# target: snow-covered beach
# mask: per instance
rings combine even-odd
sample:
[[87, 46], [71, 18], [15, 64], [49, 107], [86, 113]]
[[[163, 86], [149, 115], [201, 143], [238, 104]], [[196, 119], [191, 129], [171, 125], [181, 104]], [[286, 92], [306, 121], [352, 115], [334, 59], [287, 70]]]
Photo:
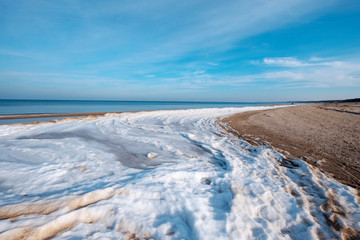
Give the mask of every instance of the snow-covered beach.
[[[58, 122], [23, 125], [0, 125], [0, 239], [45, 239], [54, 237], [60, 239], [221, 239], [329, 239], [340, 238], [360, 229], [360, 210], [355, 190], [328, 178], [322, 173], [300, 160], [289, 161], [269, 146], [253, 146], [228, 133], [219, 123], [220, 117], [245, 111], [266, 109], [274, 107], [247, 107], [243, 108], [224, 108], [109, 114], [98, 118], [66, 119]], [[337, 222], [339, 229], [335, 229], [329, 221]]]

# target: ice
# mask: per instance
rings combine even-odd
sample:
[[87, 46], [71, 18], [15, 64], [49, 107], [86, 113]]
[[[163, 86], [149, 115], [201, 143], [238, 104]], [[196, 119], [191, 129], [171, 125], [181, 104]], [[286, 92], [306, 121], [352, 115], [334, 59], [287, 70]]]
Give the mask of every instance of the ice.
[[328, 239], [341, 238], [360, 229], [360, 209], [355, 190], [331, 179], [304, 162], [297, 160], [287, 163], [285, 157], [268, 146], [253, 146], [226, 132], [219, 122], [220, 117], [240, 112], [273, 108], [273, 106], [257, 107], [165, 111], [111, 114], [96, 118], [66, 119], [53, 123], [5, 125], [0, 126], [0, 239], [136, 239]]
[[158, 154], [153, 152], [149, 152], [147, 155], [148, 158], [153, 159], [151, 158], [155, 158], [159, 155]]

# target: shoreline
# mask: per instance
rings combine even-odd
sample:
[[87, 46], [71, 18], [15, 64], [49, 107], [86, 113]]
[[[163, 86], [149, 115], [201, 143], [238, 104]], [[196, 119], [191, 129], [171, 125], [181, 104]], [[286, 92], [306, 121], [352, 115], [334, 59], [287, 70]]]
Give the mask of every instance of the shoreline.
[[259, 111], [254, 111], [241, 113], [226, 117], [221, 120], [229, 129], [227, 130], [253, 145], [270, 145], [291, 160], [293, 158], [298, 158], [314, 166], [327, 175], [335, 179], [344, 184], [360, 190], [360, 127], [360, 106], [356, 103], [325, 103], [323, 104], [308, 104], [291, 107]]
[[19, 119], [38, 118], [46, 118], [65, 117], [76, 117], [95, 116], [102, 116], [109, 113], [124, 113], [122, 112], [91, 112], [87, 113], [65, 113], [45, 114], [31, 114], [11, 115], [0, 115], [0, 120], [12, 120]]
[[[36, 119], [32, 122], [22, 122], [4, 123], [7, 124], [31, 124], [45, 122], [50, 122], [67, 119], [73, 117], [84, 118], [92, 116], [95, 117], [103, 116], [107, 114], [112, 114], [131, 113], [142, 112], [163, 111], [167, 111], [188, 110], [192, 108], [187, 109], [187, 108], [180, 109], [165, 109], [145, 110], [141, 110], [119, 111], [97, 112], [74, 113], [52, 113], [30, 114], [24, 114], [4, 115], [0, 115], [0, 125], [3, 125], [2, 120], [7, 120]], [[274, 104], [272, 105], [258, 105], [261, 106], [275, 106], [280, 104]], [[193, 108], [196, 109], [208, 109], [206, 108]], [[48, 119], [50, 118], [54, 118], [55, 119]], [[35, 120], [37, 119], [42, 119], [40, 120]], [[244, 106], [242, 107], [246, 107], [248, 106]]]
[[[229, 127], [228, 131], [236, 135], [240, 138], [254, 145], [269, 145], [289, 158], [298, 158], [316, 167], [342, 183], [360, 190], [360, 136], [360, 129], [356, 135], [356, 126], [360, 126], [360, 106], [356, 103], [324, 103], [320, 104], [309, 104], [297, 105], [289, 107], [266, 110], [249, 111], [222, 118], [221, 121]], [[126, 112], [139, 112], [137, 111], [123, 111], [119, 112], [99, 112], [77, 113], [40, 114], [18, 115], [0, 115], [0, 124], [1, 120], [34, 119], [34, 122], [24, 123], [9, 123], [12, 124], [33, 124], [45, 122], [55, 122], [74, 117], [82, 118], [103, 116], [109, 113], [120, 114]], [[327, 126], [327, 122], [314, 118], [314, 113], [310, 114], [310, 112], [316, 112], [317, 115], [326, 115], [327, 118], [333, 118], [337, 114], [337, 119], [333, 122], [331, 126]], [[56, 118], [58, 117], [62, 119], [36, 121], [37, 118]], [[343, 139], [344, 142], [334, 141], [334, 137]], [[351, 138], [350, 145], [348, 139], [350, 135], [355, 135]], [[317, 134], [322, 136], [320, 143], [317, 135]], [[297, 122], [297, 126], [291, 123], [291, 121]], [[329, 151], [329, 148], [333, 148], [337, 151]], [[351, 125], [351, 121], [353, 123], [351, 127], [347, 127], [344, 125]], [[349, 162], [349, 151], [352, 158]], [[341, 148], [347, 149], [347, 152], [342, 151]], [[300, 115], [305, 113], [302, 120]], [[328, 132], [332, 129], [331, 133]]]
[[[184, 226], [196, 229], [200, 233], [208, 233], [208, 226], [220, 226], [211, 233], [200, 237], [207, 239], [220, 233], [216, 238], [225, 238], [235, 239], [242, 234], [247, 221], [261, 219], [266, 223], [262, 227], [272, 234], [292, 238], [310, 236], [329, 239], [338, 238], [350, 239], [359, 236], [358, 220], [359, 198], [357, 191], [321, 174], [298, 159], [294, 165], [286, 157], [277, 162], [278, 154], [269, 148], [255, 148], [246, 143], [237, 141], [221, 129], [220, 116], [234, 116], [239, 113], [239, 109], [212, 109], [203, 111], [193, 111], [159, 112], [155, 114], [133, 114], [105, 115], [105, 119], [89, 116], [82, 120], [59, 125], [18, 128], [3, 131], [0, 174], [7, 177], [2, 185], [5, 190], [0, 212], [4, 225], [0, 237], [16, 236], [28, 238], [36, 235], [45, 238], [70, 236], [75, 228], [82, 231], [93, 227], [82, 223], [91, 224], [117, 239], [127, 235], [151, 238], [167, 238], [169, 225], [180, 226], [177, 217], [174, 221], [171, 209], [180, 209], [185, 216], [196, 217], [194, 222], [205, 221], [200, 224], [186, 222]], [[282, 109], [293, 110], [298, 107], [270, 109], [271, 108], [252, 108], [261, 110], [249, 113], [265, 113], [269, 116]], [[165, 228], [158, 232], [157, 220], [165, 218], [169, 219]], [[180, 232], [169, 234], [185, 238], [193, 238], [192, 230], [180, 236]], [[232, 216], [219, 221], [219, 215], [214, 214], [214, 209], [221, 214]], [[237, 231], [222, 232], [222, 226], [230, 226]], [[138, 223], [140, 228], [133, 228], [132, 222]], [[154, 216], [153, 222], [149, 222], [149, 216]], [[250, 211], [244, 211], [244, 203]], [[298, 229], [306, 229], [298, 235]], [[130, 222], [131, 227], [126, 226], [125, 222]], [[255, 237], [251, 231], [248, 237]], [[308, 227], [317, 225], [315, 230]], [[213, 202], [222, 204], [214, 206]], [[298, 106], [303, 109], [309, 106]], [[254, 225], [248, 225], [249, 230]]]

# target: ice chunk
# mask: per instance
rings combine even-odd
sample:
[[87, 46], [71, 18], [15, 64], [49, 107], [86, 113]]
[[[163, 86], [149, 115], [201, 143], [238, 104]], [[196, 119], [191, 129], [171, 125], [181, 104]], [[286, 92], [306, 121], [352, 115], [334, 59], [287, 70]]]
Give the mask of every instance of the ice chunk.
[[153, 152], [149, 152], [147, 155], [148, 158], [152, 159], [157, 157], [159, 155], [157, 153]]

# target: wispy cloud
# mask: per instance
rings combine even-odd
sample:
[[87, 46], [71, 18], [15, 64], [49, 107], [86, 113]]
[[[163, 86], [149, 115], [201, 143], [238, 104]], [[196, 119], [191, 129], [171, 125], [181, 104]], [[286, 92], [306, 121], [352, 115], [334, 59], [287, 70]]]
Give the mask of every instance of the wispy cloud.
[[315, 87], [353, 86], [360, 86], [360, 62], [356, 60], [350, 61], [331, 60], [322, 58], [313, 57], [303, 61], [293, 57], [283, 57], [281, 58], [264, 58], [262, 62], [256, 60], [256, 64], [262, 63], [264, 65], [269, 65], [275, 67], [287, 68], [284, 70], [269, 70], [265, 73], [252, 75], [247, 77], [256, 80], [269, 80], [284, 84], [284, 86], [289, 86], [289, 83], [296, 84], [297, 87], [306, 87], [310, 86]]
[[[263, 60], [253, 61], [251, 63], [256, 65], [261, 73], [250, 74], [244, 75], [240, 73], [231, 75], [221, 73], [219, 74], [210, 73], [205, 70], [190, 71], [181, 73], [179, 77], [164, 78], [158, 79], [163, 83], [169, 83], [178, 87], [205, 88], [220, 86], [231, 86], [235, 87], [244, 86], [257, 86], [261, 87], [268, 86], [287, 88], [316, 88], [360, 86], [360, 62], [355, 59], [351, 61], [342, 61], [334, 59], [329, 59], [313, 57], [306, 60], [300, 60], [294, 57], [284, 57], [280, 58], [264, 58]], [[262, 66], [271, 66], [271, 68], [262, 68]]]
[[[112, 54], [107, 54], [102, 58], [98, 56], [98, 62], [132, 63], [153, 62], [183, 57], [190, 53], [206, 50], [208, 52], [220, 51], [230, 48], [240, 40], [284, 26], [313, 18], [321, 14], [341, 0], [320, 0], [316, 1], [304, 0], [295, 0], [291, 1], [283, 0], [229, 1], [223, 2], [210, 0], [205, 2], [200, 0], [190, 1], [161, 0], [150, 3], [146, 0], [132, 1], [111, 1], [106, 4], [102, 2], [96, 3], [90, 3], [86, 1], [65, 1], [64, 5], [54, 1], [38, 3], [38, 1], [29, 0], [10, 4], [16, 12], [9, 11], [4, 17], [5, 21], [3, 31], [19, 32], [28, 41], [41, 40], [59, 47], [51, 50], [50, 54], [56, 53], [60, 56], [67, 57], [71, 54], [92, 54], [112, 50]], [[34, 43], [38, 51], [44, 51], [43, 45]], [[22, 27], [22, 22], [26, 22], [26, 27]], [[12, 26], [18, 21], [18, 25]]]
[[291, 57], [284, 57], [280, 58], [265, 58], [263, 59], [263, 63], [268, 65], [286, 67], [301, 67], [314, 65], [312, 64], [314, 63], [302, 62], [295, 58]]
[[[4, 72], [0, 74], [0, 78], [5, 79], [12, 82], [18, 81], [22, 82], [24, 78], [30, 83], [34, 85], [38, 85], [38, 84], [50, 86], [67, 86], [71, 85], [72, 87], [76, 86], [81, 87], [99, 86], [104, 87], [104, 86], [115, 87], [123, 86], [132, 84], [138, 86], [139, 82], [134, 80], [130, 82], [128, 79], [124, 79], [109, 77], [99, 76], [95, 75], [79, 74], [68, 74], [56, 73], [18, 72]], [[3, 80], [0, 84], [10, 84]]]
[[29, 58], [39, 58], [42, 57], [38, 55], [28, 51], [17, 51], [5, 49], [0, 49], [0, 55], [16, 57]]
[[285, 67], [296, 68], [301, 67], [322, 66], [329, 66], [341, 68], [350, 68], [354, 67], [354, 64], [349, 62], [340, 61], [332, 59], [328, 59], [315, 57], [312, 57], [307, 60], [300, 60], [296, 58], [292, 57], [279, 57], [277, 58], [264, 58], [262, 62], [258, 61], [254, 61], [251, 63], [257, 64], [262, 63], [268, 65], [281, 67]]
[[[201, 49], [222, 50], [233, 46], [234, 43], [245, 38], [278, 28], [291, 23], [298, 22], [305, 19], [311, 19], [315, 11], [317, 15], [322, 13], [321, 9], [325, 9], [337, 2], [336, 0], [324, 1], [318, 1], [300, 0], [290, 1], [282, 0], [268, 1], [259, 0], [255, 1], [234, 1], [220, 2], [210, 1], [208, 5], [201, 8], [196, 11], [192, 10], [194, 4], [188, 5], [184, 5], [180, 12], [189, 16], [191, 21], [185, 28], [179, 29], [173, 34], [167, 38], [165, 43], [159, 42], [158, 50], [166, 50], [167, 54], [172, 56], [194, 51]], [[202, 1], [195, 1], [198, 4]]]
[[[17, 1], [2, 1], [1, 5], [8, 11], [3, 11], [0, 17], [0, 64], [0, 85], [15, 92], [18, 86], [30, 86], [41, 85], [42, 91], [56, 92], [55, 85], [71, 89], [75, 85], [79, 90], [82, 85], [93, 92], [112, 90], [115, 97], [120, 92], [131, 94], [138, 91], [138, 95], [183, 91], [208, 90], [208, 96], [213, 96], [220, 89], [233, 90], [244, 86], [259, 87], [294, 87], [359, 86], [359, 61], [312, 57], [305, 59], [299, 57], [299, 46], [291, 47], [291, 41], [286, 42], [288, 29], [298, 26], [302, 26], [346, 4], [340, 0], [246, 0], [240, 1], [196, 0], [190, 1], [164, 0], [150, 1], [146, 0], [100, 1], [73, 0], [54, 1], [21, 0]], [[271, 31], [282, 32], [275, 40], [284, 43], [284, 51], [278, 51], [283, 45], [263, 34]], [[310, 56], [318, 50], [316, 46], [301, 56]], [[284, 57], [270, 57], [275, 53], [284, 54]], [[259, 60], [248, 61], [250, 55]], [[17, 87], [12, 85], [13, 81], [18, 83]], [[73, 91], [72, 95], [77, 95], [79, 91]]]

